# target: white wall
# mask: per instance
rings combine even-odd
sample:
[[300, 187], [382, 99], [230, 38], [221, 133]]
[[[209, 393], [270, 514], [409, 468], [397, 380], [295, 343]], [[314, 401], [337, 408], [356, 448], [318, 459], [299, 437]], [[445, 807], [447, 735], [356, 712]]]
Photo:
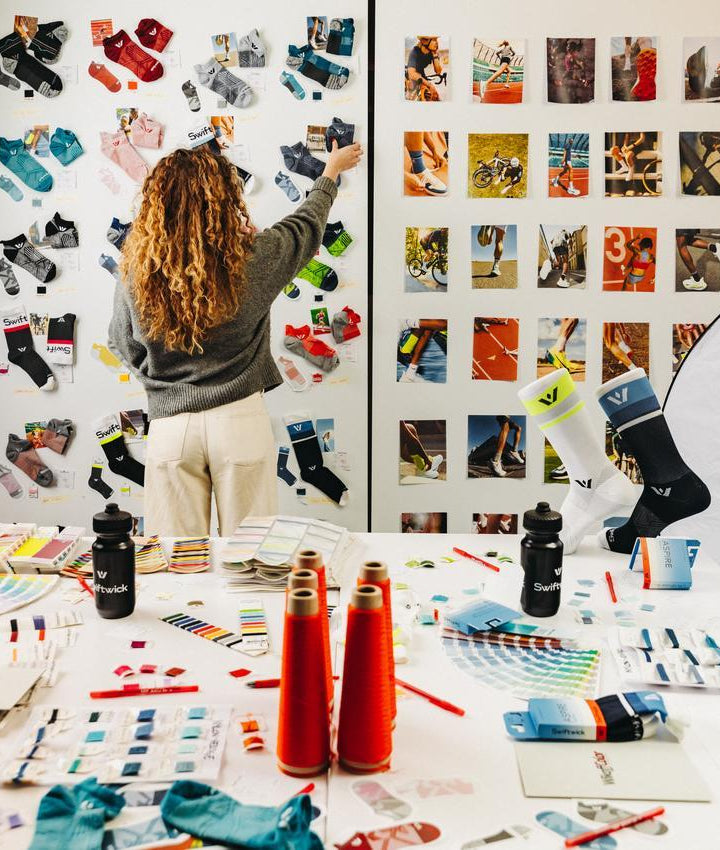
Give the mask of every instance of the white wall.
[[[27, 126], [45, 123], [75, 130], [86, 153], [68, 169], [77, 175], [76, 189], [56, 188], [42, 196], [22, 186], [26, 198], [17, 204], [0, 192], [0, 238], [9, 238], [58, 211], [79, 225], [80, 251], [45, 251], [57, 263], [70, 254], [79, 254], [79, 271], [63, 270], [44, 296], [35, 295], [35, 279], [18, 269], [22, 302], [29, 311], [54, 315], [77, 313], [75, 381], [49, 393], [40, 393], [18, 367], [0, 378], [0, 434], [4, 446], [7, 432], [20, 433], [26, 421], [68, 416], [77, 424], [77, 435], [65, 458], [41, 449], [50, 468], [75, 471], [75, 489], [40, 489], [37, 501], [27, 498], [29, 480], [14, 468], [26, 496], [12, 501], [0, 487], [0, 520], [87, 525], [105, 502], [86, 485], [93, 457], [103, 457], [90, 425], [95, 417], [118, 410], [146, 406], [143, 388], [134, 380], [124, 384], [89, 355], [93, 342], [105, 342], [115, 281], [97, 264], [100, 253], [118, 256], [104, 236], [112, 217], [130, 220], [137, 187], [99, 152], [99, 132], [116, 129], [115, 108], [136, 106], [167, 126], [165, 143], [158, 155], [144, 149], [140, 153], [150, 163], [180, 144], [186, 131], [214, 113], [235, 116], [235, 142], [246, 145], [251, 159], [240, 164], [257, 176], [259, 186], [247, 201], [257, 226], [268, 226], [294, 208], [272, 181], [282, 163], [278, 146], [305, 139], [306, 124], [327, 124], [335, 114], [357, 125], [359, 140], [366, 141], [367, 65], [366, 4], [360, 0], [341, 0], [325, 11], [330, 16], [354, 16], [356, 32], [351, 81], [341, 92], [323, 91], [323, 100], [314, 103], [310, 93], [319, 87], [297, 75], [308, 93], [305, 101], [297, 101], [279, 83], [288, 43], [305, 44], [305, 9], [279, 0], [258, 4], [212, 0], [199, 7], [159, 0], [150, 7], [136, 0], [103, 10], [88, 2], [60, 5], [38, 0], [30, 10], [43, 22], [63, 18], [71, 33], [57, 67], [68, 66], [78, 79], [53, 100], [0, 89], [1, 135], [16, 139]], [[351, 471], [337, 470], [352, 492], [348, 506], [340, 510], [308, 485], [308, 504], [301, 504], [292, 489], [278, 480], [282, 512], [317, 516], [361, 530], [367, 527], [366, 353], [367, 325], [364, 321], [355, 363], [344, 362], [321, 384], [300, 395], [283, 386], [267, 396], [280, 445], [291, 445], [280, 417], [284, 414], [307, 409], [313, 417], [335, 417], [337, 448], [348, 452]], [[269, 53], [266, 71], [237, 74], [257, 83], [254, 105], [245, 110], [217, 108], [216, 95], [197, 85], [203, 109], [192, 114], [181, 91], [182, 81], [195, 78], [192, 66], [211, 57], [210, 36], [218, 32], [236, 32], [238, 38], [256, 26]], [[104, 58], [101, 47], [91, 46], [89, 20], [113, 11], [115, 29], [124, 28], [132, 38], [139, 19], [152, 15], [175, 33], [160, 61], [166, 66], [161, 80], [127, 91], [131, 73]], [[324, 300], [331, 315], [347, 303], [367, 317], [365, 172], [362, 168], [347, 176], [330, 220], [341, 219], [356, 241], [339, 263], [322, 250], [320, 258], [337, 269], [342, 286]], [[302, 301], [291, 302], [281, 296], [273, 311], [273, 350], [282, 354], [281, 335], [287, 321], [299, 326], [307, 322], [316, 289], [301, 281]], [[143, 515], [142, 489], [132, 485], [130, 495], [122, 496], [119, 488], [127, 482], [110, 472], [106, 464], [103, 477], [115, 490], [114, 498], [135, 515]], [[90, 60], [104, 62], [123, 83], [122, 91], [113, 95], [86, 73]], [[109, 168], [123, 189], [115, 196], [101, 182], [97, 172]], [[63, 167], [52, 157], [41, 162], [57, 177]], [[311, 183], [299, 176], [295, 182], [303, 193]], [[9, 10], [3, 14], [7, 31], [13, 24]], [[0, 308], [16, 302], [1, 294]], [[298, 366], [309, 379], [312, 371], [307, 363]], [[35, 338], [36, 348], [42, 353], [45, 340]], [[173, 53], [175, 65], [169, 67], [168, 52]], [[0, 361], [7, 358], [0, 344]]]
[[[688, 16], [686, 7], [670, 0], [569, 4], [555, 0], [518, 0], [503, 4], [482, 4], [469, 0], [442, 4], [421, 0], [378, 4], [376, 60], [377, 149], [375, 179], [375, 257], [373, 530], [397, 532], [403, 511], [447, 511], [449, 532], [469, 532], [474, 512], [521, 512], [542, 497], [560, 506], [565, 485], [543, 485], [543, 447], [540, 432], [529, 422], [527, 480], [466, 479], [467, 414], [523, 413], [516, 390], [536, 377], [537, 318], [549, 316], [577, 316], [588, 318], [587, 381], [579, 386], [602, 436], [604, 420], [591, 392], [601, 381], [603, 321], [650, 321], [651, 379], [661, 399], [670, 381], [672, 322], [705, 322], [718, 313], [718, 293], [675, 293], [675, 227], [720, 227], [720, 205], [717, 198], [684, 198], [679, 195], [678, 130], [716, 129], [719, 125], [716, 106], [682, 102], [682, 37], [711, 29], [717, 10], [710, 0], [699, 0]], [[530, 136], [529, 193], [525, 200], [471, 200], [466, 196], [467, 136], [468, 132], [528, 132]], [[603, 133], [607, 130], [659, 130], [663, 131], [664, 187], [662, 198], [603, 199]], [[656, 293], [602, 293], [602, 238], [605, 225], [656, 226], [658, 230]], [[526, 38], [527, 54], [524, 104], [515, 106], [473, 103], [471, 96], [472, 39]], [[449, 319], [447, 384], [397, 384], [394, 374], [398, 319], [408, 316]], [[561, 36], [596, 37], [596, 88], [594, 104], [574, 106], [545, 103], [545, 38]], [[588, 224], [589, 251], [587, 287], [584, 291], [540, 290], [536, 286], [538, 224]], [[651, 103], [613, 103], [610, 99], [610, 37], [638, 32], [659, 37], [658, 101]], [[398, 423], [400, 419], [447, 419], [449, 479], [445, 482], [400, 487], [398, 483]], [[518, 224], [519, 282], [517, 290], [472, 290], [470, 284], [470, 225], [499, 221]], [[407, 198], [402, 196], [402, 150], [404, 130], [450, 130], [450, 192], [446, 198]], [[403, 101], [404, 36], [428, 33], [450, 36], [451, 92], [449, 101], [435, 104]], [[472, 320], [477, 315], [520, 317], [519, 372], [516, 384], [471, 380]], [[448, 293], [407, 294], [403, 292], [405, 225], [450, 227]], [[583, 199], [547, 199], [548, 132], [590, 132], [590, 197]]]

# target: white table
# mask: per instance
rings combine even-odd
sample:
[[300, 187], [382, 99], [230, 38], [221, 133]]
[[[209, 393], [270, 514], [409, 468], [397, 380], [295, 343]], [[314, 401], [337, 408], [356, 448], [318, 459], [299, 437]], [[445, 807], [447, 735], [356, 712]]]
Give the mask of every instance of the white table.
[[[391, 772], [375, 777], [387, 787], [419, 779], [456, 777], [473, 780], [475, 795], [431, 798], [413, 804], [412, 819], [435, 823], [444, 836], [431, 847], [452, 850], [510, 824], [534, 825], [534, 814], [543, 809], [557, 809], [578, 820], [573, 800], [524, 798], [511, 742], [503, 729], [502, 712], [522, 707], [521, 701], [468, 678], [444, 656], [436, 626], [415, 628], [408, 664], [398, 668], [398, 676], [466, 708], [466, 717], [457, 717], [411, 694], [399, 699]], [[226, 649], [158, 621], [158, 617], [189, 610], [209, 622], [237, 631], [238, 594], [226, 594], [218, 571], [192, 576], [160, 574], [139, 577], [142, 586], [135, 615], [125, 621], [105, 621], [96, 616], [91, 599], [77, 606], [85, 616], [77, 646], [62, 650], [59, 681], [53, 689], [36, 689], [34, 704], [67, 705], [89, 704], [88, 691], [118, 686], [113, 670], [118, 664], [147, 662], [188, 668], [183, 679], [200, 685], [200, 693], [122, 700], [122, 705], [135, 706], [163, 700], [163, 704], [230, 704], [239, 711], [263, 715], [268, 723], [267, 742], [274, 747], [278, 690], [250, 690], [227, 672], [243, 666], [262, 676], [278, 675], [282, 637], [283, 594], [263, 593], [273, 652], [255, 659]], [[359, 534], [341, 580], [345, 594], [354, 582], [358, 564], [367, 558], [387, 561], [394, 581], [408, 582], [423, 601], [438, 592], [451, 595], [482, 582], [489, 597], [518, 608], [521, 582], [521, 567], [507, 564], [499, 575], [464, 559], [445, 565], [438, 560], [456, 545], [475, 553], [499, 548], [519, 561], [519, 536]], [[237, 725], [231, 728], [218, 786], [245, 802], [278, 804], [307, 784], [279, 773], [272, 752], [244, 754]], [[720, 693], [667, 689], [663, 691], [671, 714], [683, 714], [692, 722], [682, 745], [712, 790], [720, 783]], [[315, 779], [314, 803], [328, 816], [316, 825], [328, 848], [345, 841], [356, 831], [392, 825], [355, 797], [349, 787], [357, 779], [334, 766], [328, 778]], [[720, 598], [716, 567], [701, 557], [694, 568], [694, 588], [689, 592], [646, 591], [647, 600], [658, 606], [650, 618], [658, 625], [704, 624], [717, 615]], [[719, 811], [716, 804], [669, 803], [664, 818], [670, 829], [665, 837], [650, 839], [627, 829], [618, 835], [619, 847], [700, 847], [717, 829]], [[589, 538], [577, 554], [564, 560], [564, 594], [569, 599], [577, 578], [592, 577], [601, 582], [605, 569], [622, 570], [628, 558], [599, 550]], [[31, 822], [45, 788], [0, 789], [0, 809], [17, 809]], [[598, 647], [606, 646], [605, 633], [614, 620], [609, 595], [599, 586], [589, 604], [604, 619], [601, 625], [583, 626], [583, 636], [592, 635]], [[107, 636], [122, 624], [122, 629], [152, 632], [153, 648], [141, 651], [117, 648]], [[65, 607], [61, 590], [70, 580], [62, 579], [60, 589], [17, 613], [45, 612]], [[31, 825], [0, 836], [0, 845], [8, 850], [26, 849], [33, 833]], [[609, 655], [603, 664], [601, 693], [612, 693], [621, 687]], [[564, 604], [552, 625], [577, 627], [573, 609]], [[563, 842], [548, 833], [538, 834], [531, 847], [561, 847]], [[403, 565], [411, 558], [431, 558], [437, 563], [436, 569], [410, 569]], [[137, 809], [122, 813], [116, 824], [143, 819], [155, 810]], [[14, 740], [10, 731], [0, 739], [0, 756], [4, 762]], [[620, 801], [617, 805], [637, 812], [651, 807], [647, 802]], [[117, 707], [119, 700], [93, 701], [93, 707]], [[191, 600], [203, 600], [203, 607], [188, 608]]]

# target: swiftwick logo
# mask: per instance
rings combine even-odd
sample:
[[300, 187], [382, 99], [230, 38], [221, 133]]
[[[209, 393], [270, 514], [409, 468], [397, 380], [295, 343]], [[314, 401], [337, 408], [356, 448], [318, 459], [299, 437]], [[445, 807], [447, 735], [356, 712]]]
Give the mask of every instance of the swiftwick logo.
[[554, 387], [552, 391], [553, 392], [549, 392], [544, 396], [537, 400], [542, 404], [548, 406], [556, 402], [558, 394], [558, 388]]
[[621, 389], [616, 391], [612, 394], [607, 396], [607, 400], [611, 402], [616, 405], [620, 405], [628, 401], [628, 389], [629, 388], [625, 387]]

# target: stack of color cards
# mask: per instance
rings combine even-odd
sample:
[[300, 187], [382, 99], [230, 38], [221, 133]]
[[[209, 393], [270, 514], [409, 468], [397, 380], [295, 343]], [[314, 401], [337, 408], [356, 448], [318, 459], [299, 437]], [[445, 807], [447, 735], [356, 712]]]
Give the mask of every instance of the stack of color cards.
[[197, 573], [207, 570], [210, 566], [209, 537], [186, 537], [176, 539], [173, 543], [169, 571], [180, 573]]
[[[136, 572], [140, 574], [146, 574], [158, 572], [167, 569], [168, 565], [158, 535], [147, 538], [136, 538], [135, 565]], [[187, 570], [183, 569], [176, 571], [189, 572], [201, 571], [199, 570]]]
[[92, 578], [93, 574], [92, 555], [92, 549], [88, 550], [80, 554], [69, 563], [64, 565], [60, 570], [60, 574], [67, 577], [76, 578]]
[[32, 602], [44, 595], [56, 584], [58, 577], [54, 575], [14, 575], [10, 574], [0, 577], [0, 614], [5, 614]]

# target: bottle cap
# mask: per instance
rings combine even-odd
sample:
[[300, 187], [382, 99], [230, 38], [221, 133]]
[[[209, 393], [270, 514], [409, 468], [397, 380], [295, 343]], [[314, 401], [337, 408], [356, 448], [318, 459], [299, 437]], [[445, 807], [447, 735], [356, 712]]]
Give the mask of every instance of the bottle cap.
[[120, 509], [116, 503], [110, 503], [106, 505], [105, 511], [95, 514], [93, 518], [93, 532], [100, 534], [113, 534], [128, 533], [132, 530], [133, 524], [133, 518], [131, 514]]
[[528, 531], [535, 531], [543, 533], [548, 533], [559, 532], [562, 528], [562, 517], [560, 513], [551, 509], [547, 502], [538, 502], [535, 509], [531, 509], [525, 512], [523, 518], [523, 527]]

